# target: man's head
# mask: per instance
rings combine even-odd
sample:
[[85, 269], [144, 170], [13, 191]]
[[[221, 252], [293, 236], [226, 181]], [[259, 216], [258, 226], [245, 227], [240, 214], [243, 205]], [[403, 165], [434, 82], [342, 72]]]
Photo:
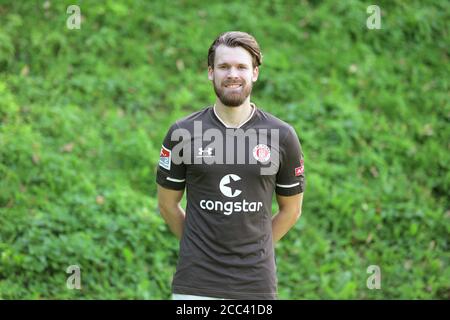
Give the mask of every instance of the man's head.
[[225, 106], [234, 107], [240, 106], [251, 94], [253, 83], [257, 80], [259, 73], [259, 67], [262, 63], [262, 56], [259, 46], [254, 37], [244, 32], [233, 31], [221, 34], [212, 44], [208, 52], [208, 78], [213, 81], [214, 89], [217, 96]]

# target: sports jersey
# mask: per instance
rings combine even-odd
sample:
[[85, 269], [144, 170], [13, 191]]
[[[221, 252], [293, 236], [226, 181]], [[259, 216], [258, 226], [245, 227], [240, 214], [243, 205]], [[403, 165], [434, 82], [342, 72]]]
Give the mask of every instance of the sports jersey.
[[249, 118], [237, 128], [230, 128], [220, 118], [212, 105], [175, 122], [168, 131], [162, 145], [156, 180], [162, 187], [175, 190], [186, 190], [187, 203], [184, 229], [180, 244], [179, 258], [172, 284], [173, 293], [216, 297], [232, 299], [277, 299], [276, 267], [272, 237], [272, 199], [274, 192], [283, 197], [302, 193], [305, 187], [303, 157], [301, 146], [297, 134], [291, 126], [272, 115], [259, 109], [252, 103], [252, 112]]

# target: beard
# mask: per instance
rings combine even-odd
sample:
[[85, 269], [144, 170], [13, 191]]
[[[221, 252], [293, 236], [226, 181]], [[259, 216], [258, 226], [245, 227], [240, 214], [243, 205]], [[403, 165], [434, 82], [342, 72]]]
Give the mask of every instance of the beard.
[[[213, 80], [213, 84], [216, 95], [222, 103], [224, 105], [230, 107], [237, 107], [241, 105], [247, 98], [251, 94], [253, 83], [247, 84], [245, 80], [234, 81], [232, 80], [225, 81], [221, 84], [217, 85], [215, 80]], [[230, 84], [241, 84], [241, 87], [237, 88], [226, 88], [225, 86]]]

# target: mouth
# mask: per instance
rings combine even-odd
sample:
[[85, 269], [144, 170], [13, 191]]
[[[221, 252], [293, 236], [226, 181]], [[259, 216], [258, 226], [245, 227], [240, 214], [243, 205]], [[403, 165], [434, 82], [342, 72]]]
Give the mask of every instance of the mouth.
[[227, 88], [234, 89], [242, 87], [242, 84], [228, 84], [224, 86]]

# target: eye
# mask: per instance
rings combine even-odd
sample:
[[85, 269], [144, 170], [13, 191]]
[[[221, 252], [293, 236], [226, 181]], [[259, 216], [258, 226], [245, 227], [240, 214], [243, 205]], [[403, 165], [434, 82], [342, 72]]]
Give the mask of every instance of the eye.
[[239, 66], [238, 68], [241, 70], [243, 70], [248, 69], [244, 66]]

